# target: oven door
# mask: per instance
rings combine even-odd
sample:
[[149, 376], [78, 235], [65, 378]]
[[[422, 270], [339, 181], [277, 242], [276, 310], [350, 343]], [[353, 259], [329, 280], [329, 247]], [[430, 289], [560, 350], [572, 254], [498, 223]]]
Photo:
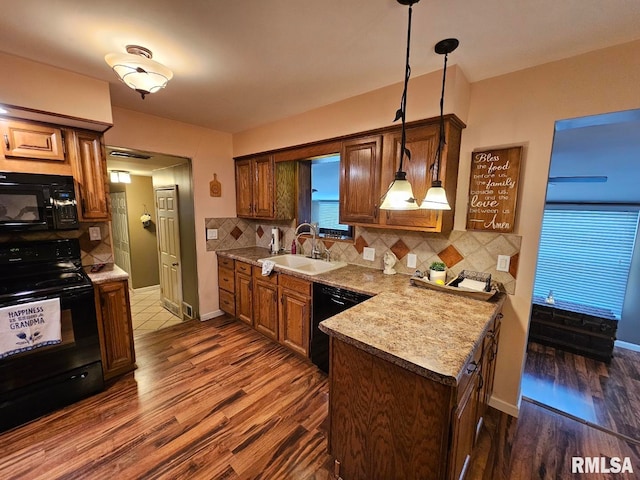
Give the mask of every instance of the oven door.
[[41, 185], [0, 183], [0, 231], [48, 230], [51, 219], [51, 207], [48, 200], [45, 196]]
[[19, 302], [10, 302], [0, 303], [0, 307], [15, 305], [54, 298], [60, 298], [61, 310], [61, 327], [62, 341], [58, 344], [40, 347], [0, 359], [0, 399], [5, 396], [48, 380], [58, 376], [101, 360], [93, 287], [86, 286], [55, 294], [21, 298]]

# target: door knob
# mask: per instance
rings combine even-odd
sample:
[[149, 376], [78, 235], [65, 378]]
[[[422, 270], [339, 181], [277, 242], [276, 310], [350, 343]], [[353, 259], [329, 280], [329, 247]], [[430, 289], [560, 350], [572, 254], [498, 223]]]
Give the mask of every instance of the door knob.
[[172, 262], [172, 266], [178, 266], [178, 262], [174, 262], [173, 264]]

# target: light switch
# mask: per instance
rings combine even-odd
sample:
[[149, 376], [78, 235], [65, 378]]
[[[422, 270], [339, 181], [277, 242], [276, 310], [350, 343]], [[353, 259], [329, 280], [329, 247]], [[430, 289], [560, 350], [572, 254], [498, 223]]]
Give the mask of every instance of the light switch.
[[496, 270], [498, 271], [507, 272], [509, 271], [510, 261], [510, 256], [504, 255], [498, 255], [498, 260]]
[[374, 261], [375, 259], [375, 248], [365, 247], [364, 247], [362, 255], [364, 260]]
[[416, 254], [409, 253], [407, 256], [407, 267], [410, 268], [416, 268], [417, 264], [417, 258]]
[[94, 227], [89, 227], [89, 236], [91, 241], [100, 241], [101, 239], [101, 234], [100, 227], [92, 226]]
[[214, 240], [218, 239], [218, 229], [211, 228], [207, 228], [206, 231], [206, 239], [209, 240]]

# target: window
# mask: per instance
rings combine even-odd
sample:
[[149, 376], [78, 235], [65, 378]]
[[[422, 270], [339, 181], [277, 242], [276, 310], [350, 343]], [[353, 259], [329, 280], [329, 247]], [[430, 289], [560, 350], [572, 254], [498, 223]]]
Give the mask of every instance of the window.
[[313, 223], [317, 223], [319, 228], [319, 234], [324, 237], [345, 238], [352, 238], [353, 227], [339, 223], [340, 159], [339, 153], [318, 158], [307, 160], [301, 163], [307, 164], [309, 173], [308, 180], [310, 195], [310, 203], [305, 202], [308, 206], [308, 210], [300, 215], [300, 219], [309, 219]]
[[627, 211], [607, 209], [590, 206], [586, 209], [548, 208], [544, 213], [537, 270], [534, 286], [534, 296], [546, 298], [551, 290], [555, 299], [567, 301], [581, 305], [609, 309], [619, 319], [621, 314], [638, 225], [638, 211]]

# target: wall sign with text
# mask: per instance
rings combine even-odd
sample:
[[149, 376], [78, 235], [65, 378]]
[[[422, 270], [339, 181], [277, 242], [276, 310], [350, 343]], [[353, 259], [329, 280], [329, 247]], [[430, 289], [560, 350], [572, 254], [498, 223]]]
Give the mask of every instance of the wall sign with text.
[[522, 149], [522, 146], [507, 148], [472, 152], [469, 197], [466, 228], [470, 230], [484, 230], [509, 233], [513, 231], [514, 226]]

